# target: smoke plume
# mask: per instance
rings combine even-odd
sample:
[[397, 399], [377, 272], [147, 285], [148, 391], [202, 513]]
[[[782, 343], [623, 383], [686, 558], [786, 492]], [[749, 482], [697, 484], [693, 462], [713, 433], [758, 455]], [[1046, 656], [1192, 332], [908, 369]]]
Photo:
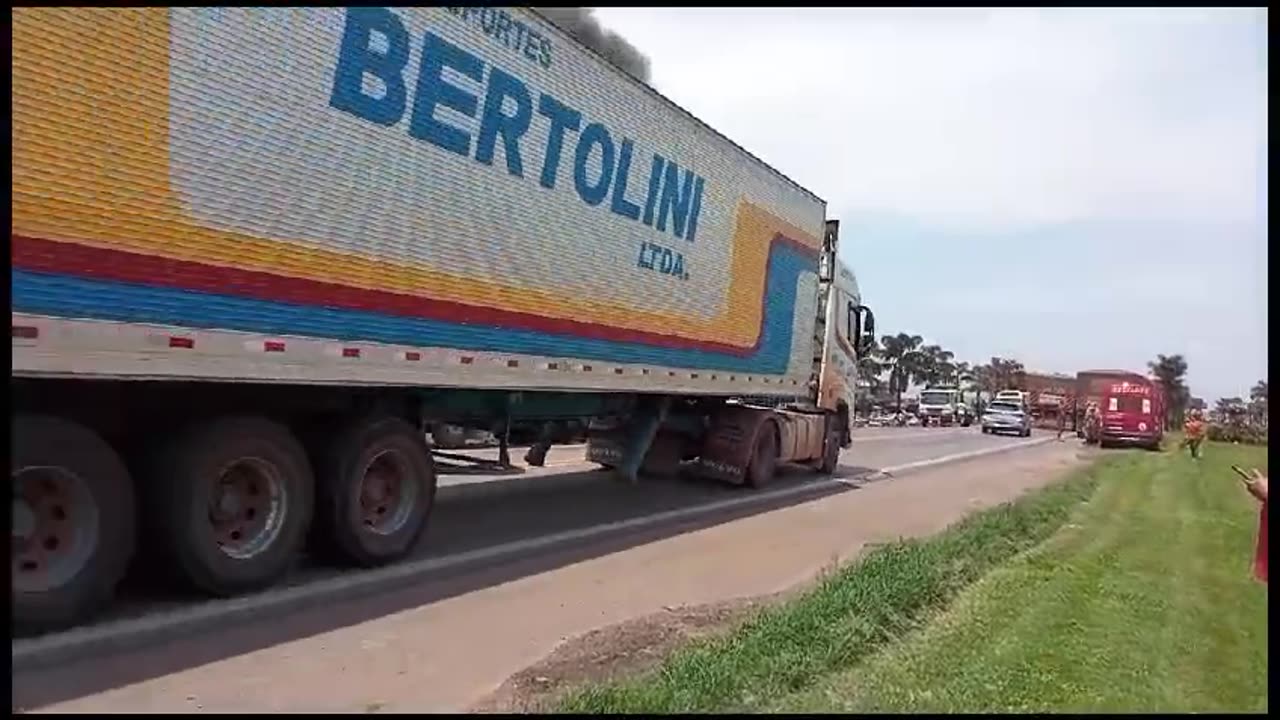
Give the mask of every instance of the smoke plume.
[[594, 16], [592, 8], [575, 7], [563, 8], [552, 8], [540, 7], [534, 9], [561, 29], [598, 53], [625, 72], [642, 81], [648, 83], [650, 75], [650, 59], [623, 37], [601, 26]]

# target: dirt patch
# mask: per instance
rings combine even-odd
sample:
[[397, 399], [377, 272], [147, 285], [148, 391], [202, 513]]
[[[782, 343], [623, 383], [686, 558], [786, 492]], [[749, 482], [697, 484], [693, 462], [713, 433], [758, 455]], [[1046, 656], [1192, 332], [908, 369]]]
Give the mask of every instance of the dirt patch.
[[546, 712], [557, 700], [576, 688], [636, 675], [657, 667], [677, 649], [691, 641], [727, 634], [762, 608], [780, 603], [800, 593], [803, 589], [797, 588], [783, 593], [689, 607], [668, 607], [661, 612], [591, 632], [566, 642], [541, 661], [509, 678], [493, 693], [470, 708], [470, 712], [489, 713], [525, 712]]

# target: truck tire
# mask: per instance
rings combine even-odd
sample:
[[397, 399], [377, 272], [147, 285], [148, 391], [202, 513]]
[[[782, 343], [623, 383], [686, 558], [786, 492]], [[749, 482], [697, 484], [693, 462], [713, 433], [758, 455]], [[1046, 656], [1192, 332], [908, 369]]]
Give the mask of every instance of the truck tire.
[[182, 432], [152, 455], [148, 475], [147, 523], [174, 570], [196, 587], [214, 595], [228, 596], [267, 587], [283, 576], [305, 541], [313, 510], [314, 480], [306, 452], [288, 428], [259, 417], [224, 417], [200, 424]]
[[110, 601], [132, 558], [136, 544], [134, 486], [125, 465], [116, 452], [94, 432], [78, 424], [50, 416], [20, 415], [13, 419], [11, 469], [13, 527], [11, 531], [13, 628], [23, 634], [59, 629], [87, 619]]
[[827, 438], [822, 444], [822, 460], [818, 466], [818, 471], [824, 475], [835, 475], [840, 466], [841, 430], [832, 430], [827, 433]]
[[764, 422], [757, 434], [750, 461], [745, 474], [746, 484], [753, 488], [761, 488], [770, 483], [776, 474], [780, 445], [777, 430], [773, 422]]
[[398, 560], [412, 551], [425, 529], [437, 486], [437, 479], [432, 457], [421, 433], [408, 423], [396, 417], [383, 416], [361, 419], [349, 424], [334, 435], [317, 461], [318, 468], [315, 524], [313, 530], [314, 546], [326, 557], [362, 567], [373, 567]]

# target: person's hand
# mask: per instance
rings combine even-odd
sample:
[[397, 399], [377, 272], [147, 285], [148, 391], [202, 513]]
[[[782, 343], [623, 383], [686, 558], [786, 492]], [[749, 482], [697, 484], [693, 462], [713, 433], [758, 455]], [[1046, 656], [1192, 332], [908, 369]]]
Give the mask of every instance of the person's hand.
[[1249, 471], [1250, 479], [1246, 481], [1246, 487], [1250, 493], [1262, 502], [1267, 502], [1268, 482], [1268, 477], [1261, 470], [1254, 468]]

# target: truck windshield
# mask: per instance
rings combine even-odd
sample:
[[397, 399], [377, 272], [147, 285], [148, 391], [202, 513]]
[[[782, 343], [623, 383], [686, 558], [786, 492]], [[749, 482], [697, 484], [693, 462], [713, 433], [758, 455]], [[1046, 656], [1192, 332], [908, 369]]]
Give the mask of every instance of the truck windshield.
[[943, 405], [951, 402], [951, 393], [947, 392], [926, 392], [921, 393], [920, 403], [928, 405]]

